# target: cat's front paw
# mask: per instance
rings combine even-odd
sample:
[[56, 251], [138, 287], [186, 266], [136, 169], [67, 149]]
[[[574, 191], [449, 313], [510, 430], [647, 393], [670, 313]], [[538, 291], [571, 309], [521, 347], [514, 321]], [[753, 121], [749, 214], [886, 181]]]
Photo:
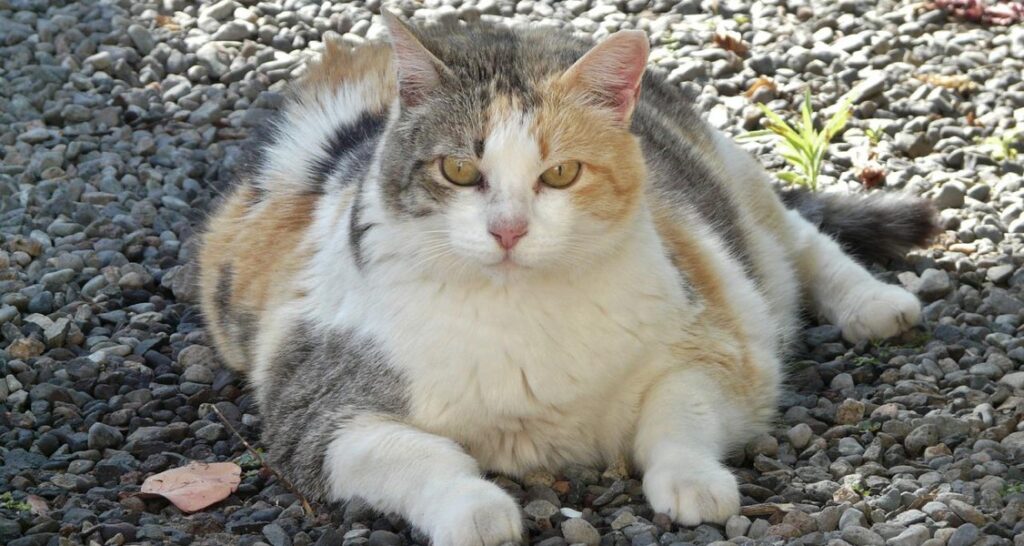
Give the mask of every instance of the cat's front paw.
[[853, 343], [863, 340], [879, 340], [895, 336], [912, 327], [920, 321], [921, 305], [917, 297], [901, 287], [882, 283], [875, 283], [850, 296], [848, 307], [841, 316], [839, 325], [846, 340]]
[[453, 487], [436, 508], [438, 512], [431, 534], [432, 544], [436, 546], [498, 546], [509, 542], [520, 543], [522, 539], [522, 518], [518, 504], [514, 499], [498, 486], [486, 480], [478, 479]]
[[645, 473], [643, 481], [644, 493], [655, 512], [667, 514], [675, 521], [685, 526], [696, 526], [703, 522], [724, 523], [729, 517], [738, 513], [740, 508], [740, 497], [736, 479], [730, 471], [712, 458], [700, 461], [680, 460], [662, 463], [654, 466]]

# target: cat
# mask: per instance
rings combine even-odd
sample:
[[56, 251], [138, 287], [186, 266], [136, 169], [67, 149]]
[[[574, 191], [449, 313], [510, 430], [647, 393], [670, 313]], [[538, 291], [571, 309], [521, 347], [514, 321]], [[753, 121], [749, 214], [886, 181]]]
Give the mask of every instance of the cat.
[[309, 497], [332, 501], [359, 498], [381, 511], [398, 513], [441, 546], [490, 545], [522, 540], [523, 526], [517, 501], [481, 473], [516, 475], [575, 463], [600, 467], [622, 459], [643, 475], [643, 490], [653, 509], [684, 525], [724, 521], [741, 507], [737, 481], [721, 460], [772, 421], [782, 381], [781, 362], [798, 329], [802, 301], [852, 342], [896, 335], [919, 322], [920, 304], [910, 292], [877, 280], [846, 251], [871, 257], [894, 256], [926, 243], [935, 230], [935, 213], [927, 202], [903, 196], [861, 197], [777, 193], [756, 159], [705, 124], [680, 90], [646, 67], [649, 40], [641, 31], [619, 30], [595, 45], [548, 29], [511, 28], [494, 23], [417, 28], [382, 10], [390, 43], [328, 44], [323, 59], [309, 69], [202, 235], [200, 262], [201, 303], [214, 343], [228, 366], [247, 372], [262, 414], [262, 439], [273, 463]]

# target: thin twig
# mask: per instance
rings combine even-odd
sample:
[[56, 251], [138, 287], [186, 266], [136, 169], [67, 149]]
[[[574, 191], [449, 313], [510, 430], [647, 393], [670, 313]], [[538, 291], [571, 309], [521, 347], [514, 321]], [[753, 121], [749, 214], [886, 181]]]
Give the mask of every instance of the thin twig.
[[303, 494], [286, 478], [266, 462], [258, 451], [254, 449], [226, 418], [214, 404], [210, 404], [210, 406], [222, 422], [243, 444], [250, 453], [257, 459], [261, 466], [269, 471], [291, 492], [299, 499], [306, 514], [312, 518], [315, 514], [310, 504]]

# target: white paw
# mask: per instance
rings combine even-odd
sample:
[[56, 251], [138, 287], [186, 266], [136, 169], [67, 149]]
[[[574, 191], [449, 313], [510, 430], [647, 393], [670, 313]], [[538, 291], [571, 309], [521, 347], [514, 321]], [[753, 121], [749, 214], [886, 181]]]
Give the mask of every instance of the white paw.
[[683, 526], [696, 526], [703, 522], [724, 523], [729, 517], [738, 513], [740, 508], [740, 497], [736, 480], [732, 473], [710, 456], [694, 460], [687, 458], [653, 465], [644, 475], [643, 488], [648, 501], [656, 512], [666, 514]]
[[509, 542], [520, 543], [522, 539], [522, 517], [517, 502], [497, 485], [482, 479], [476, 479], [457, 486], [453, 486], [439, 506], [433, 507], [438, 511], [431, 534], [432, 546], [497, 546]]
[[879, 340], [895, 336], [917, 324], [920, 320], [921, 312], [921, 304], [915, 296], [903, 288], [878, 282], [850, 295], [844, 302], [840, 315], [839, 325], [846, 340], [855, 343], [862, 340]]

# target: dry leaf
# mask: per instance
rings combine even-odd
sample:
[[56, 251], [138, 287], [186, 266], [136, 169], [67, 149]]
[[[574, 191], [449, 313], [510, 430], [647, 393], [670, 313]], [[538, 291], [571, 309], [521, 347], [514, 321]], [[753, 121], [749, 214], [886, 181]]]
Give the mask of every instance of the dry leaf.
[[967, 76], [962, 74], [952, 75], [930, 74], [916, 75], [916, 78], [929, 84], [966, 93], [977, 89], [977, 84]]
[[749, 49], [748, 45], [743, 42], [741, 37], [737, 32], [719, 31], [714, 34], [713, 39], [714, 44], [721, 48], [734, 53], [742, 57], [748, 53]]
[[173, 17], [165, 15], [156, 15], [156, 25], [159, 27], [165, 28], [171, 31], [177, 31], [181, 30], [180, 25], [175, 21]]
[[776, 524], [781, 523], [785, 515], [796, 508], [794, 504], [790, 503], [763, 503], [759, 504], [751, 505], [741, 507], [741, 515], [749, 517], [760, 517], [769, 516], [769, 523]]
[[237, 464], [230, 462], [208, 464], [197, 462], [193, 462], [185, 466], [155, 474], [146, 479], [141, 488], [141, 493], [158, 495], [168, 499], [177, 507], [185, 512], [195, 512], [222, 500], [235, 491], [240, 483], [241, 469]]
[[857, 169], [855, 173], [860, 182], [868, 189], [873, 189], [880, 186], [884, 183], [886, 176], [886, 170], [876, 162], [872, 162]]
[[758, 91], [763, 88], [770, 89], [773, 93], [777, 91], [777, 86], [773, 80], [764, 76], [759, 76], [749, 87], [744, 94], [748, 99], [753, 98]]

